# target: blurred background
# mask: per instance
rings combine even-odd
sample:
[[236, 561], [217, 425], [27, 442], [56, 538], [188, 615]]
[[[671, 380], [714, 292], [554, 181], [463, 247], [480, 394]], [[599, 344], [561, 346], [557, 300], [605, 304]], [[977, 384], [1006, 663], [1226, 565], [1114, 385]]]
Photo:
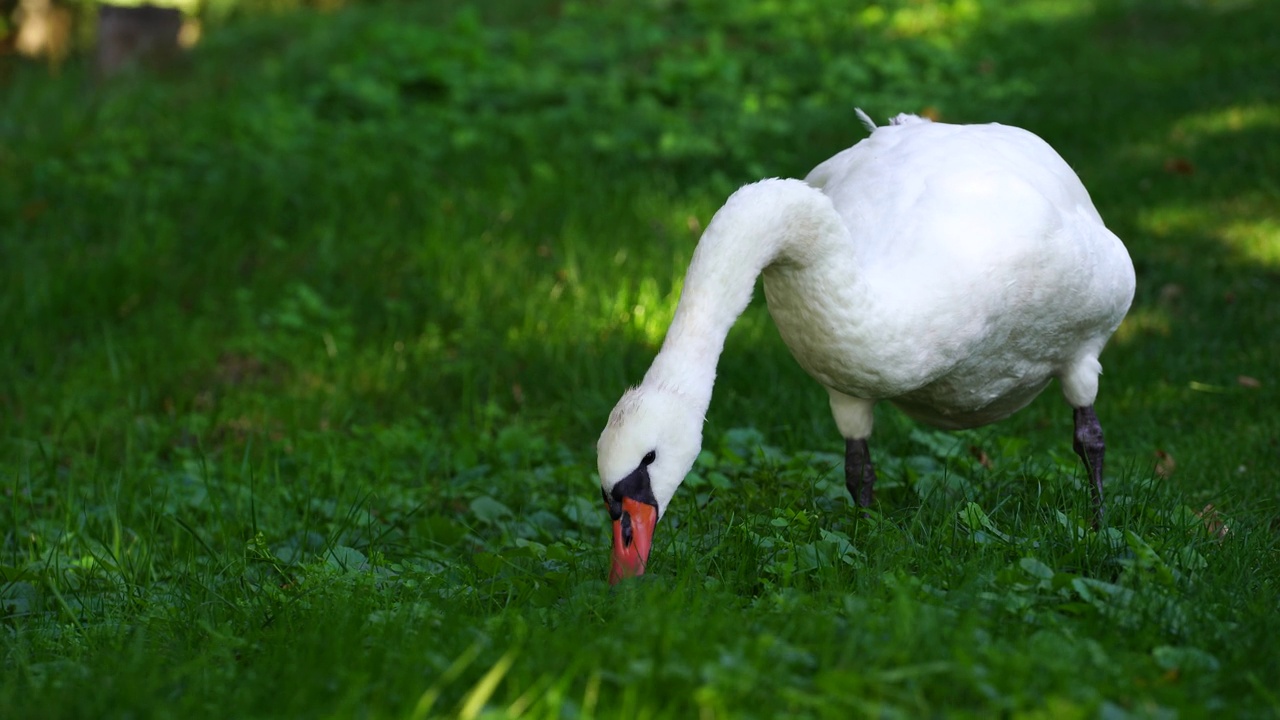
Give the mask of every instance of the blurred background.
[[[1257, 379], [1275, 340], [1259, 331], [1277, 318], [1269, 298], [1280, 253], [1274, 217], [1277, 200], [1277, 3], [1236, 0], [741, 2], [727, 0], [406, 2], [195, 0], [162, 5], [6, 0], [0, 75], [0, 216], [6, 224], [0, 280], [10, 348], [0, 406], [49, 430], [81, 411], [157, 423], [175, 433], [191, 423], [230, 435], [267, 427], [340, 427], [429, 411], [475, 428], [516, 412], [579, 447], [587, 448], [620, 390], [643, 374], [673, 312], [684, 267], [705, 222], [734, 187], [767, 176], [797, 176], [864, 136], [854, 106], [881, 120], [902, 111], [954, 122], [1003, 122], [1033, 129], [1065, 156], [1136, 259], [1139, 296], [1113, 347], [1115, 400], [1135, 416], [1130, 438], [1146, 459], [1160, 440], [1150, 402], [1201, 403], [1188, 384], [1238, 388], [1237, 375]], [[768, 435], [805, 448], [831, 433], [822, 398], [786, 354], [758, 300], [729, 338], [711, 428], [760, 422]], [[1055, 398], [1037, 404], [1017, 432], [1036, 432], [1058, 410]], [[1178, 413], [1171, 421], [1217, 430], [1212, 414]]]
[[155, 3], [125, 2], [107, 4], [94, 1], [58, 2], [51, 0], [7, 0], [0, 4], [4, 35], [3, 46], [4, 52], [47, 61], [57, 68], [74, 53], [95, 52], [95, 67], [101, 74], [113, 74], [129, 63], [144, 59], [163, 63], [167, 54], [171, 60], [180, 48], [189, 48], [197, 42], [202, 20], [225, 17], [243, 3], [193, 0], [161, 0]]
[[[235, 436], [269, 427], [335, 428], [429, 412], [472, 429], [506, 423], [514, 412], [577, 447], [588, 448], [619, 391], [642, 375], [674, 309], [684, 268], [705, 222], [734, 187], [767, 176], [797, 176], [864, 136], [854, 106], [881, 120], [902, 111], [954, 122], [1002, 122], [1030, 128], [1050, 142], [1082, 176], [1102, 214], [1133, 253], [1140, 279], [1134, 309], [1109, 350], [1111, 398], [1135, 423], [1125, 435], [1145, 461], [1169, 433], [1148, 409], [1156, 400], [1191, 407], [1210, 398], [1187, 384], [1238, 388], [1237, 375], [1257, 379], [1275, 341], [1259, 331], [1277, 318], [1269, 298], [1280, 253], [1276, 230], [1278, 94], [1273, 75], [1280, 4], [1245, 0], [742, 2], [728, 0], [397, 2], [207, 0], [155, 5], [5, 0], [0, 81], [0, 216], [5, 222], [0, 276], [8, 346], [0, 415], [50, 431], [81, 412], [188, 432]], [[758, 300], [729, 338], [710, 428], [757, 424], [772, 438], [809, 448], [831, 432], [823, 398], [788, 357]], [[1013, 432], [1056, 435], [1057, 397], [1039, 402]], [[1161, 421], [1219, 430], [1212, 413], [1163, 414]]]

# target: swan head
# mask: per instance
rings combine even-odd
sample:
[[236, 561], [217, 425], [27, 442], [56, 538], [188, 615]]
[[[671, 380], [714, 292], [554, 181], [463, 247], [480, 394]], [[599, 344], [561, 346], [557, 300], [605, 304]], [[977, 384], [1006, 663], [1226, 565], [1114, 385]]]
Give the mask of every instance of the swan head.
[[678, 390], [667, 387], [641, 385], [626, 392], [613, 410], [597, 444], [599, 474], [604, 502], [613, 522], [613, 559], [610, 582], [643, 574], [650, 550], [655, 525], [664, 513], [677, 489], [693, 465], [700, 451], [705, 404]]

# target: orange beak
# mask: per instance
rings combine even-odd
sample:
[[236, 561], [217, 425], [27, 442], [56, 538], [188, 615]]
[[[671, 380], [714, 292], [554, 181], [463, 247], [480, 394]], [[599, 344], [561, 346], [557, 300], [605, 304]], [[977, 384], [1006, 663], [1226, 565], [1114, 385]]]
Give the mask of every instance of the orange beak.
[[615, 584], [624, 578], [640, 576], [644, 573], [651, 546], [654, 529], [657, 519], [657, 508], [647, 503], [625, 497], [621, 502], [623, 512], [621, 517], [613, 522], [613, 559], [609, 582]]

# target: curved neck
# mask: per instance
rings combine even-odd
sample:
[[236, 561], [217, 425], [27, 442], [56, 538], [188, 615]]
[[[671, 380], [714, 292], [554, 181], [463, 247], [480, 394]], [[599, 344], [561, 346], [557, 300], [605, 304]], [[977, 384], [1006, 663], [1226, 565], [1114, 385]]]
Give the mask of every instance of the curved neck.
[[848, 231], [827, 195], [801, 181], [774, 179], [748, 185], [735, 192], [713, 218], [699, 242], [687, 272], [677, 310], [660, 351], [645, 377], [643, 385], [656, 384], [686, 396], [704, 414], [709, 404], [717, 363], [729, 330], [750, 302], [756, 279], [766, 267], [779, 263], [807, 266], [824, 260], [848, 245]]

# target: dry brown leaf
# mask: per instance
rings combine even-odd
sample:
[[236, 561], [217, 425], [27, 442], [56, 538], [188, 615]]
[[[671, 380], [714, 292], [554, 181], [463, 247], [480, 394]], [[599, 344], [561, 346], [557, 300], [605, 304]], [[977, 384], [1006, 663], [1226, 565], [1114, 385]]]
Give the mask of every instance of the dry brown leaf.
[[1245, 375], [1239, 375], [1236, 380], [1240, 386], [1247, 388], [1260, 388], [1262, 384], [1259, 380], [1253, 377]]
[[978, 463], [988, 470], [992, 469], [993, 463], [983, 449], [976, 445], [972, 445], [968, 448], [970, 453], [978, 462]]
[[24, 220], [28, 222], [32, 222], [44, 215], [49, 208], [48, 202], [42, 199], [28, 202], [24, 204], [21, 210], [21, 214]]
[[1161, 305], [1170, 305], [1176, 302], [1184, 293], [1184, 288], [1180, 284], [1174, 283], [1166, 283], [1161, 287], [1159, 295], [1159, 301]]
[[225, 351], [217, 357], [213, 375], [216, 383], [227, 386], [238, 386], [269, 378], [272, 369], [260, 358], [251, 354], [232, 351]]
[[1210, 534], [1223, 539], [1230, 531], [1221, 515], [1212, 504], [1207, 504], [1202, 510], [1196, 513], [1197, 517], [1201, 518], [1204, 522], [1205, 528]]
[[1155, 454], [1157, 458], [1154, 471], [1156, 475], [1163, 478], [1167, 478], [1171, 476], [1176, 468], [1176, 463], [1171, 454], [1161, 449], [1156, 449]]
[[1195, 168], [1192, 162], [1186, 158], [1182, 157], [1170, 157], [1165, 160], [1163, 168], [1166, 173], [1182, 175], [1189, 175], [1194, 174]]

